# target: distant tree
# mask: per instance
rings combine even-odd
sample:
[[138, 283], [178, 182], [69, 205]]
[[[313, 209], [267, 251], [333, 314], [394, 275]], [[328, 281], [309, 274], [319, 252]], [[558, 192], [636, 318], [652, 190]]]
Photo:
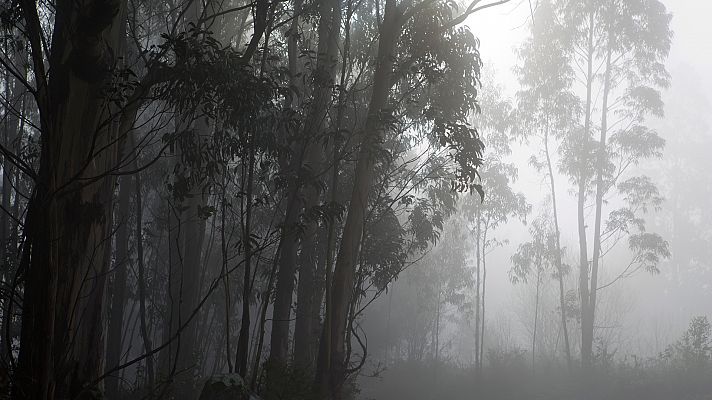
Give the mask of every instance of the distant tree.
[[534, 320], [533, 325], [531, 343], [532, 370], [535, 370], [537, 334], [539, 326], [540, 298], [542, 284], [547, 275], [552, 273], [555, 277], [558, 272], [559, 248], [557, 244], [556, 232], [552, 227], [550, 216], [543, 214], [536, 218], [530, 226], [531, 241], [520, 244], [516, 253], [511, 257], [512, 267], [509, 272], [510, 280], [515, 284], [521, 282], [527, 283], [530, 279], [534, 279], [535, 291]]
[[580, 104], [571, 87], [575, 76], [574, 71], [567, 58], [565, 36], [561, 34], [556, 19], [556, 11], [551, 1], [540, 2], [533, 17], [536, 23], [532, 25], [531, 37], [527, 39], [519, 50], [519, 55], [522, 65], [515, 68], [521, 88], [517, 95], [517, 118], [519, 126], [515, 130], [514, 134], [527, 140], [538, 139], [539, 153], [531, 157], [531, 163], [539, 172], [543, 171], [547, 178], [550, 195], [551, 214], [556, 241], [557, 253], [556, 264], [559, 289], [559, 305], [567, 365], [570, 367], [572, 362], [568, 327], [567, 322], [564, 278], [569, 272], [562, 260], [563, 253], [556, 186], [555, 154], [559, 142], [564, 138], [577, 132], [578, 119], [580, 112]]
[[[590, 368], [599, 277], [599, 267], [602, 255], [606, 253], [604, 240], [606, 235], [602, 228], [604, 197], [612, 195], [618, 184], [640, 160], [661, 156], [664, 143], [655, 132], [644, 126], [647, 116], [662, 116], [663, 106], [658, 89], [667, 87], [669, 78], [663, 63], [669, 52], [672, 35], [669, 26], [671, 16], [660, 1], [610, 1], [602, 2], [589, 1], [581, 2], [557, 1], [555, 16], [556, 25], [565, 39], [552, 46], [565, 46], [568, 62], [576, 73], [576, 80], [584, 85], [585, 91], [582, 128], [567, 136], [562, 145], [562, 171], [569, 176], [578, 189], [579, 272], [582, 321], [581, 351], [583, 367]], [[585, 208], [588, 197], [593, 196], [595, 208], [592, 257], [588, 256], [589, 248]], [[635, 253], [639, 245], [658, 245], [658, 241], [631, 242]], [[600, 110], [600, 127], [594, 124], [596, 110]], [[593, 136], [594, 128], [599, 130], [598, 141]]]
[[491, 251], [507, 242], [496, 237], [495, 230], [508, 222], [510, 218], [525, 219], [531, 209], [523, 194], [514, 191], [513, 184], [517, 178], [517, 167], [503, 160], [511, 154], [510, 137], [512, 126], [512, 107], [510, 101], [503, 96], [501, 87], [497, 86], [491, 76], [485, 76], [486, 87], [481, 94], [484, 110], [483, 114], [473, 116], [473, 123], [482, 133], [484, 139], [489, 144], [484, 156], [484, 165], [479, 174], [485, 191], [482, 199], [471, 196], [464, 198], [461, 207], [461, 212], [468, 221], [475, 244], [475, 362], [479, 371], [482, 367], [484, 354], [486, 275], [487, 277], [487, 256]]
[[478, 370], [482, 368], [484, 349], [485, 305], [487, 266], [487, 255], [495, 248], [507, 242], [498, 240], [494, 235], [496, 229], [507, 222], [511, 218], [525, 219], [531, 207], [526, 203], [524, 195], [513, 190], [512, 183], [516, 177], [516, 170], [512, 165], [503, 163], [494, 156], [487, 159], [486, 165], [480, 172], [483, 184], [487, 188], [484, 199], [480, 201], [477, 197], [471, 196], [467, 197], [462, 206], [462, 210], [469, 223], [470, 231], [475, 240], [475, 360]]

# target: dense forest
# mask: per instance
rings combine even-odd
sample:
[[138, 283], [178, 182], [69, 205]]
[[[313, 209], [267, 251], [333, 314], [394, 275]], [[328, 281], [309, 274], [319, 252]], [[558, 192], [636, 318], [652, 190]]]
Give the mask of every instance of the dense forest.
[[[712, 399], [712, 226], [709, 148], [712, 142], [708, 81], [671, 62], [678, 42], [670, 0], [0, 0], [0, 198], [0, 399], [219, 399]], [[496, 25], [517, 26], [518, 36], [508, 63], [485, 62], [499, 44]]]

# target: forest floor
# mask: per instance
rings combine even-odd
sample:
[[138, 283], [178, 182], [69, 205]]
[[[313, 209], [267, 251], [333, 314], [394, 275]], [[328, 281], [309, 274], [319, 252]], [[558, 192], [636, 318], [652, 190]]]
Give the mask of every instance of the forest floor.
[[532, 372], [530, 368], [509, 368], [505, 370], [484, 370], [481, 378], [477, 378], [474, 369], [451, 366], [442, 364], [435, 369], [431, 363], [405, 362], [390, 367], [374, 377], [360, 377], [359, 382], [360, 392], [358, 396], [359, 400], [472, 400], [476, 399], [491, 400], [697, 400], [712, 400], [712, 371], [693, 370], [689, 371], [649, 369], [635, 369], [616, 367], [584, 376], [578, 371], [573, 371], [562, 368], [553, 368]]

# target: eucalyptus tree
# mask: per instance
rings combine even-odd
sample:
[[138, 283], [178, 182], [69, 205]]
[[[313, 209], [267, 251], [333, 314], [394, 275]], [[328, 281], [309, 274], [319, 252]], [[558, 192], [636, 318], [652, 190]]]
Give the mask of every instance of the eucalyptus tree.
[[[508, 0], [483, 4], [475, 0], [461, 13], [450, 2], [341, 2], [327, 0], [307, 4], [265, 0], [246, 2], [65, 1], [53, 3], [18, 0], [1, 16], [28, 44], [29, 71], [1, 57], [5, 70], [34, 97], [24, 134], [30, 155], [3, 147], [3, 176], [9, 176], [5, 161], [13, 163], [12, 173], [32, 189], [24, 220], [17, 227], [24, 240], [8, 309], [20, 298], [22, 310], [19, 359], [13, 375], [15, 398], [72, 398], [95, 395], [105, 377], [113, 396], [128, 388], [120, 375], [132, 368], [136, 395], [190, 397], [198, 374], [226, 371], [240, 374], [254, 391], [262, 389], [264, 338], [271, 304], [270, 362], [289, 364], [290, 323], [295, 273], [299, 271], [297, 334], [300, 349], [320, 319], [321, 301], [318, 286], [325, 287], [324, 314], [316, 378], [319, 393], [339, 397], [344, 379], [366, 361], [367, 349], [363, 347], [358, 365], [352, 366], [359, 314], [405, 267], [437, 241], [445, 219], [454, 209], [455, 191], [482, 191], [477, 178], [483, 147], [477, 131], [466, 119], [477, 106], [480, 63], [477, 41], [467, 28], [458, 27], [469, 14]], [[297, 364], [314, 357], [307, 347], [293, 356]], [[108, 314], [109, 344], [103, 344]], [[338, 219], [342, 207], [348, 212], [344, 221]], [[222, 288], [223, 305], [215, 298]], [[227, 24], [233, 14], [238, 25]]]
[[[61, 3], [51, 10], [62, 17], [52, 21], [40, 16], [43, 6], [30, 2], [19, 2], [20, 17], [18, 23], [30, 45], [33, 83], [21, 80], [32, 94], [40, 116], [40, 136], [41, 150], [39, 171], [31, 169], [24, 171], [36, 181], [25, 224], [26, 245], [20, 267], [25, 275], [21, 343], [15, 392], [16, 398], [52, 398], [56, 396], [76, 396], [85, 382], [95, 379], [100, 373], [103, 348], [100, 333], [95, 330], [101, 327], [104, 266], [110, 255], [104, 240], [110, 226], [112, 177], [105, 177], [118, 156], [117, 132], [113, 129], [110, 103], [101, 93], [107, 85], [111, 87], [112, 48], [118, 49], [124, 29], [118, 22], [122, 7], [121, 1], [97, 6], [91, 1], [79, 8], [70, 3]], [[90, 290], [81, 283], [88, 277], [97, 282]], [[46, 27], [54, 31], [50, 41], [45, 35]], [[10, 68], [18, 76], [17, 69]]]
[[487, 255], [494, 249], [508, 241], [496, 239], [495, 233], [497, 228], [507, 223], [510, 218], [525, 219], [531, 208], [522, 193], [515, 192], [512, 186], [517, 177], [516, 169], [513, 165], [503, 162], [496, 156], [492, 156], [485, 159], [486, 164], [479, 172], [483, 184], [486, 189], [484, 197], [481, 201], [476, 197], [470, 196], [464, 202], [462, 211], [469, 222], [470, 231], [475, 243], [475, 361], [478, 371], [482, 369], [484, 350], [486, 279], [487, 273]]
[[[22, 330], [14, 391], [16, 398], [76, 397], [80, 392], [90, 390], [102, 377], [104, 292], [111, 249], [113, 194], [117, 173], [127, 166], [126, 139], [151, 88], [161, 84], [153, 95], [176, 103], [176, 95], [187, 95], [199, 101], [219, 93], [223, 100], [244, 81], [215, 85], [225, 74], [208, 73], [198, 85], [184, 84], [207, 71], [186, 77], [219, 58], [229, 61], [220, 65], [240, 69], [254, 52], [264, 30], [259, 28], [260, 16], [256, 20], [252, 43], [239, 58], [199, 38], [206, 35], [181, 35], [176, 32], [177, 22], [165, 32], [164, 42], [141, 54], [147, 74], [139, 82], [118, 61], [125, 48], [127, 3], [122, 1], [47, 4], [20, 1], [11, 3], [16, 14], [8, 22], [19, 27], [29, 45], [32, 82], [22, 79], [22, 83], [32, 94], [40, 116], [36, 129], [40, 151], [39, 164], [36, 171], [17, 158], [16, 163], [35, 183], [22, 233], [26, 238], [20, 268], [23, 272]], [[223, 115], [233, 116], [226, 111], [244, 112], [219, 101], [217, 105]], [[180, 20], [191, 4], [181, 4], [176, 19]], [[22, 76], [14, 66], [4, 64], [17, 78]]]
[[484, 195], [482, 199], [470, 196], [464, 199], [460, 211], [469, 222], [471, 232], [475, 240], [475, 362], [478, 370], [482, 368], [484, 350], [486, 280], [487, 270], [486, 260], [489, 253], [496, 248], [507, 243], [496, 238], [495, 230], [512, 218], [525, 219], [530, 209], [523, 194], [514, 191], [513, 184], [517, 178], [517, 168], [504, 160], [511, 154], [511, 135], [514, 128], [511, 103], [502, 93], [502, 88], [496, 85], [492, 77], [488, 76], [484, 82], [480, 97], [482, 104], [482, 113], [473, 117], [473, 124], [477, 127], [488, 146], [484, 154], [484, 164], [479, 173], [484, 190]]
[[[277, 364], [286, 364], [288, 357], [290, 314], [292, 304], [294, 275], [297, 258], [297, 243], [293, 232], [299, 212], [299, 192], [304, 191], [304, 214], [311, 213], [313, 209], [319, 205], [320, 195], [319, 175], [324, 161], [324, 155], [320, 141], [325, 137], [325, 130], [329, 121], [329, 112], [334, 91], [338, 60], [337, 55], [339, 42], [342, 10], [340, 1], [322, 1], [318, 2], [318, 41], [316, 53], [316, 65], [312, 75], [313, 85], [301, 134], [301, 147], [294, 156], [290, 168], [295, 175], [287, 194], [287, 207], [280, 247], [280, 261], [276, 291], [275, 305], [271, 337], [270, 362]], [[318, 231], [316, 221], [306, 219], [306, 225], [301, 244], [299, 281], [302, 293], [306, 291], [311, 295], [317, 278], [314, 273], [316, 268], [315, 242]], [[313, 317], [311, 312], [315, 299], [303, 294], [300, 298], [303, 303], [299, 306], [311, 311], [301, 315], [297, 320], [295, 335], [296, 345], [295, 360], [304, 367], [313, 367], [309, 359], [313, 358], [309, 336], [314, 334], [312, 326]]]
[[389, 130], [387, 122], [391, 114], [390, 94], [395, 84], [409, 85], [412, 81], [405, 79], [395, 79], [394, 68], [400, 67], [396, 61], [399, 55], [406, 54], [402, 76], [432, 84], [441, 83], [422, 105], [423, 121], [429, 124], [432, 137], [450, 150], [458, 169], [452, 186], [462, 190], [475, 188], [475, 173], [480, 163], [481, 144], [474, 129], [467, 125], [466, 117], [474, 104], [479, 73], [479, 60], [475, 39], [468, 30], [456, 27], [470, 14], [493, 4], [478, 5], [479, 1], [473, 1], [459, 17], [450, 6], [438, 2], [406, 3], [399, 4], [394, 0], [384, 2], [382, 14], [378, 9], [376, 25], [378, 29], [378, 48], [367, 117], [363, 124], [353, 182], [353, 187], [332, 279], [327, 291], [325, 320], [317, 370], [317, 386], [322, 396], [330, 395], [337, 398], [346, 372], [345, 357], [347, 322], [357, 263], [370, 191], [373, 182], [376, 151], [385, 132]]
[[535, 299], [534, 318], [531, 343], [532, 371], [535, 369], [536, 357], [536, 348], [540, 311], [541, 288], [546, 275], [553, 272], [554, 276], [558, 275], [558, 263], [561, 258], [560, 249], [557, 242], [556, 231], [551, 229], [551, 215], [543, 214], [535, 219], [530, 227], [531, 241], [520, 244], [515, 254], [511, 257], [512, 267], [509, 271], [510, 280], [515, 284], [521, 282], [527, 283], [529, 279], [535, 279]]
[[[587, 369], [591, 362], [600, 259], [604, 253], [602, 225], [604, 197], [613, 195], [617, 184], [633, 166], [643, 159], [661, 155], [664, 143], [655, 132], [644, 126], [647, 116], [661, 116], [663, 107], [658, 90], [667, 86], [669, 78], [663, 63], [668, 54], [672, 35], [669, 26], [671, 16], [662, 3], [655, 1], [613, 1], [556, 2], [556, 21], [566, 38], [564, 43], [570, 64], [576, 73], [576, 79], [585, 89], [582, 128], [577, 135], [570, 135], [562, 147], [563, 154], [562, 169], [578, 186], [579, 279], [582, 319], [582, 338], [581, 345], [582, 363]], [[588, 255], [589, 248], [586, 227], [585, 207], [588, 197], [593, 195], [595, 208], [592, 257]], [[600, 119], [600, 126], [595, 125], [596, 111]], [[599, 130], [598, 141], [594, 137], [594, 128]]]
[[565, 38], [556, 22], [556, 11], [551, 1], [540, 2], [533, 17], [536, 23], [532, 24], [530, 36], [519, 49], [520, 65], [515, 68], [521, 87], [517, 94], [517, 119], [520, 126], [516, 128], [514, 134], [524, 138], [528, 141], [537, 140], [538, 154], [532, 157], [531, 162], [539, 172], [543, 171], [546, 177], [551, 201], [551, 214], [556, 239], [557, 255], [556, 264], [559, 287], [560, 312], [567, 365], [571, 367], [572, 362], [567, 322], [564, 277], [568, 273], [562, 260], [563, 252], [561, 241], [556, 180], [558, 176], [554, 158], [558, 141], [577, 132], [577, 125], [580, 112], [580, 104], [571, 87], [575, 76], [573, 67], [568, 63]]

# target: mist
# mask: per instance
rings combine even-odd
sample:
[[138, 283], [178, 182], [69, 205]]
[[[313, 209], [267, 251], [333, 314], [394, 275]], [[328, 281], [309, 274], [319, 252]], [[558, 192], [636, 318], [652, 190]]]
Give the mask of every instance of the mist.
[[113, 0], [45, 1], [6, 0], [0, 3], [0, 399], [332, 400], [451, 399], [712, 399], [712, 165], [712, 86], [711, 5], [681, 0], [222, 0]]

